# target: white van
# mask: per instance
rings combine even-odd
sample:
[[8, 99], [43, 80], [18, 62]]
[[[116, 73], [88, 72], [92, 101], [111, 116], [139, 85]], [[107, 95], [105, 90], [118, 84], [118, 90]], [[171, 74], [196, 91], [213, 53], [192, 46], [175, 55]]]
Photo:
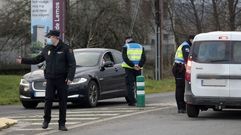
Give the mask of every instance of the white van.
[[224, 108], [234, 108], [241, 107], [241, 32], [210, 32], [196, 35], [192, 46], [187, 64], [185, 77], [186, 81], [185, 94], [185, 100], [187, 104], [187, 113], [189, 117], [198, 117], [200, 110], [204, 111], [211, 107], [215, 111], [220, 111]]

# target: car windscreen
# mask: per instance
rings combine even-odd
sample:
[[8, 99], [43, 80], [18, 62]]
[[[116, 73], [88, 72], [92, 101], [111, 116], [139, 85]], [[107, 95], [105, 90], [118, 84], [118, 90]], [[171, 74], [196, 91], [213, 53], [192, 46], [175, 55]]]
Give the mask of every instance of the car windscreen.
[[230, 61], [230, 42], [220, 41], [204, 41], [200, 42], [196, 42], [193, 44], [192, 51], [192, 55], [193, 61], [199, 62], [202, 63], [229, 63]]
[[90, 52], [84, 51], [86, 52], [82, 51], [78, 51], [74, 53], [76, 61], [76, 66], [91, 67], [96, 66], [98, 65], [101, 53], [99, 52], [94, 52], [88, 51]]

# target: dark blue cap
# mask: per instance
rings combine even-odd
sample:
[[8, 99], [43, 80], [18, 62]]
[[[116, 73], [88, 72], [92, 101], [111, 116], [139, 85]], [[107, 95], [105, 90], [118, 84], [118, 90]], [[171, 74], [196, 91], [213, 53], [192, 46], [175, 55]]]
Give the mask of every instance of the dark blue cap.
[[49, 33], [48, 33], [44, 36], [49, 38], [50, 36], [54, 36], [59, 37], [60, 36], [60, 32], [57, 30], [50, 30]]

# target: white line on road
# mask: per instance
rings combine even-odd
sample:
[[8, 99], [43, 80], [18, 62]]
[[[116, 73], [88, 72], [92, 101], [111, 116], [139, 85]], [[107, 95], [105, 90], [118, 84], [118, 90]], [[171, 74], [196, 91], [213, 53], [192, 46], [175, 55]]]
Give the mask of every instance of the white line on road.
[[[91, 117], [81, 118], [68, 118], [67, 116], [66, 120], [68, 121], [69, 120], [94, 120], [101, 119], [98, 117], [93, 117], [89, 118]], [[34, 118], [30, 119], [32, 118], [27, 118], [25, 119], [21, 119], [21, 121], [41, 121], [44, 119], [38, 119]], [[58, 118], [53, 118], [50, 120], [58, 120]], [[18, 120], [19, 120], [19, 119], [18, 118]]]
[[[75, 111], [71, 112], [67, 112], [67, 116], [69, 114], [76, 114], [91, 113], [127, 113], [137, 111], [135, 110], [117, 110], [113, 111], [109, 110], [110, 111], [106, 110], [100, 110], [102, 111], [96, 110], [92, 110], [94, 111], [87, 111], [73, 112]], [[59, 114], [55, 112], [55, 113], [52, 114]]]
[[176, 103], [175, 102], [172, 102], [168, 103], [155, 103], [145, 105], [149, 107], [150, 106], [176, 106]]
[[44, 131], [49, 130], [53, 130], [53, 128], [44, 129], [42, 128], [36, 128], [32, 129], [28, 128], [26, 129], [22, 129], [18, 128], [20, 129], [14, 129], [17, 131], [42, 131], [40, 130]]
[[[118, 113], [112, 113], [114, 114], [108, 113], [102, 113], [100, 114], [96, 113], [94, 114], [67, 114], [67, 118], [70, 117], [87, 117], [100, 116], [104, 116], [102, 117], [107, 116], [116, 116], [120, 114]], [[9, 117], [7, 118], [16, 119], [23, 119], [30, 118], [28, 119], [33, 118], [41, 118], [44, 116], [40, 115], [37, 115], [33, 116], [17, 116]], [[54, 114], [50, 116], [53, 118], [58, 118], [59, 116], [58, 114]]]
[[[68, 115], [67, 113], [67, 117], [87, 117], [100, 116], [116, 116], [120, 114], [118, 113], [108, 114], [102, 113], [104, 114], [99, 114], [95, 113], [97, 114], [72, 114]], [[52, 115], [52, 117], [57, 117], [60, 115], [54, 114], [56, 115]]]
[[[79, 124], [82, 122], [66, 122], [66, 125], [70, 125]], [[31, 125], [42, 125], [42, 122], [38, 122], [40, 123], [31, 123]], [[52, 124], [52, 122], [48, 125], [58, 125], [60, 123], [56, 122], [53, 122]]]
[[[139, 111], [133, 113], [122, 115], [121, 115], [114, 117], [106, 118], [95, 121], [92, 121], [84, 123], [77, 125], [70, 126], [69, 129], [72, 129], [85, 126], [93, 124], [97, 124], [98, 123], [112, 120], [122, 118], [131, 116], [136, 115], [137, 115], [150, 112], [162, 110], [172, 108], [173, 106], [170, 107], [170, 106], [166, 107], [165, 107], [153, 109], [149, 110]], [[57, 131], [48, 131], [46, 132], [41, 133], [37, 134], [34, 135], [47, 135], [59, 132]]]

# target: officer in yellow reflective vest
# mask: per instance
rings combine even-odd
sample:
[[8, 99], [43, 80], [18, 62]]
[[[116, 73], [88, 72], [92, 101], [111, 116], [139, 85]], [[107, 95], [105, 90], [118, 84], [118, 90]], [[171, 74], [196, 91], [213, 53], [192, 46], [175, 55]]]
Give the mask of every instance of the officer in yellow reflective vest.
[[122, 49], [122, 53], [123, 61], [122, 66], [125, 70], [126, 74], [126, 83], [128, 92], [127, 101], [129, 106], [135, 106], [136, 101], [134, 93], [136, 79], [136, 75], [137, 76], [141, 75], [141, 71], [145, 62], [146, 58], [145, 56], [144, 47], [141, 45], [135, 42], [131, 37], [127, 37], [125, 41], [125, 44]]
[[187, 62], [190, 49], [193, 40], [195, 36], [194, 35], [190, 35], [187, 41], [185, 41], [178, 47], [175, 55], [175, 59], [174, 64], [172, 70], [173, 74], [175, 78], [176, 88], [175, 96], [177, 104], [178, 112], [179, 113], [185, 113], [186, 111], [186, 104], [184, 100], [185, 84], [185, 74], [186, 70], [185, 66]]

